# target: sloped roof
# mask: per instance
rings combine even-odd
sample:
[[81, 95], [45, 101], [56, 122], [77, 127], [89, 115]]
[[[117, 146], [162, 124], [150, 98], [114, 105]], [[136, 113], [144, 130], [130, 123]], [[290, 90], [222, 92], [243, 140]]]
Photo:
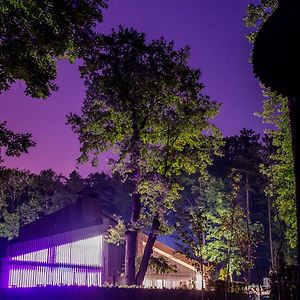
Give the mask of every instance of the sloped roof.
[[[189, 259], [184, 255], [176, 251], [175, 249], [168, 246], [156, 240], [153, 247], [153, 251], [157, 253], [167, 257], [176, 262], [190, 269], [195, 271], [196, 269], [195, 265], [199, 264], [199, 262], [195, 260]], [[139, 234], [139, 237], [145, 245], [146, 241], [147, 243], [148, 236], [144, 234]]]
[[101, 203], [93, 199], [87, 198], [82, 198], [76, 203], [60, 210], [45, 216], [38, 220], [28, 224], [20, 228], [19, 237], [13, 241], [18, 242], [31, 240], [66, 232], [75, 230], [96, 225], [99, 225], [103, 223], [103, 213], [101, 207]]

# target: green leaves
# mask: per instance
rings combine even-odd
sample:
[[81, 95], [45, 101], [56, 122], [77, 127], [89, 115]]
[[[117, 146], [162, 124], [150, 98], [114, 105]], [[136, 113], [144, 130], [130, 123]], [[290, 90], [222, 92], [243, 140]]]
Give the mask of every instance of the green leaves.
[[270, 140], [269, 149], [269, 158], [264, 165], [261, 166], [262, 173], [268, 178], [269, 183], [266, 189], [266, 194], [272, 198], [274, 203], [273, 205], [278, 217], [279, 221], [283, 221], [285, 226], [285, 238], [289, 247], [295, 250], [297, 237], [296, 228], [296, 217], [295, 184], [295, 179], [293, 167], [293, 158], [291, 142], [291, 135], [288, 110], [287, 99], [280, 97], [273, 93], [266, 92], [266, 98], [264, 104], [264, 111], [260, 114], [264, 121], [273, 125], [276, 126], [275, 130], [269, 130], [268, 135]]
[[278, 5], [278, 1], [276, 0], [261, 0], [259, 4], [249, 4], [245, 10], [246, 15], [243, 20], [246, 27], [250, 28], [253, 30], [247, 36], [248, 41], [252, 44], [254, 43], [256, 35], [261, 26], [269, 17]]
[[[152, 255], [150, 258], [149, 263], [149, 269], [153, 271], [158, 275], [170, 273], [176, 273], [177, 271], [177, 266], [174, 264], [173, 264], [162, 256], [156, 256]], [[137, 257], [136, 261], [137, 265], [140, 265], [141, 259], [140, 257]]]
[[[186, 203], [181, 203], [177, 218], [176, 233], [178, 244], [183, 254], [190, 258], [197, 259], [201, 262], [205, 261], [213, 264], [219, 270], [223, 269], [225, 270], [229, 269], [229, 275], [238, 274], [253, 266], [255, 248], [261, 242], [262, 226], [257, 223], [250, 223], [247, 228], [246, 215], [244, 210], [240, 203], [241, 191], [240, 193], [241, 176], [234, 170], [230, 177], [230, 186], [225, 186], [224, 182], [211, 176], [207, 179], [199, 178], [196, 185], [193, 186], [193, 194], [186, 201]], [[252, 254], [250, 258], [247, 256], [249, 246]]]
[[[295, 191], [295, 181], [293, 167], [293, 162], [290, 127], [287, 103], [287, 99], [270, 91], [261, 85], [265, 99], [263, 112], [256, 115], [262, 117], [264, 123], [272, 125], [267, 131], [269, 141], [268, 150], [269, 152], [268, 157], [261, 168], [262, 173], [266, 176], [269, 182], [266, 190], [266, 194], [273, 199], [273, 209], [275, 213], [277, 226], [284, 227], [285, 242], [280, 235], [279, 245], [285, 244], [289, 250], [295, 250], [296, 246], [296, 214]], [[246, 10], [246, 16], [244, 19], [245, 25], [253, 31], [248, 36], [251, 43], [254, 43], [255, 37], [261, 26], [268, 18], [277, 7], [279, 1], [275, 0], [261, 0], [259, 4], [255, 5], [249, 5]], [[286, 260], [290, 260], [287, 256], [288, 251], [284, 251]]]
[[204, 173], [212, 154], [217, 154], [222, 139], [218, 129], [209, 122], [218, 113], [219, 105], [201, 93], [203, 86], [200, 82], [200, 71], [188, 67], [189, 47], [174, 51], [173, 44], [161, 39], [147, 43], [144, 35], [135, 30], [120, 27], [118, 31], [114, 31], [109, 35], [99, 35], [92, 46], [84, 52], [84, 65], [80, 68], [87, 90], [81, 116], [72, 114], [67, 119], [73, 130], [79, 137], [82, 155], [79, 161], [84, 162], [89, 158], [97, 157], [100, 152], [111, 149], [119, 155], [118, 159], [110, 161], [113, 171], [122, 174], [124, 181], [128, 178], [135, 184], [135, 192], [139, 194], [143, 205], [142, 212], [146, 222], [147, 217], [151, 224], [154, 215], [158, 215], [161, 226], [164, 229], [164, 213], [174, 209], [173, 204], [179, 197], [180, 186], [176, 183], [175, 176], [185, 173], [191, 174], [197, 171]]
[[118, 246], [125, 243], [125, 235], [126, 227], [124, 221], [121, 217], [115, 216], [116, 225], [112, 226], [110, 224], [110, 226], [105, 237], [105, 241], [108, 243], [114, 244]]

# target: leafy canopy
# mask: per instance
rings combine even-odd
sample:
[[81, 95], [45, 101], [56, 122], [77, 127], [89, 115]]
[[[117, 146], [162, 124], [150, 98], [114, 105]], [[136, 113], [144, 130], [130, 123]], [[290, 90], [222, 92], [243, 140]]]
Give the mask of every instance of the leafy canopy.
[[[240, 194], [240, 184], [241, 176], [234, 170], [229, 178], [230, 183], [227, 187], [222, 180], [209, 176], [206, 180], [200, 177], [196, 183], [192, 188], [193, 192], [191, 196], [184, 200], [183, 207], [179, 212], [177, 216], [176, 231], [177, 244], [181, 252], [191, 259], [198, 259], [202, 264], [204, 260], [213, 265], [219, 273], [220, 280], [224, 273], [232, 277], [233, 274], [238, 275], [252, 267], [254, 262], [254, 254], [257, 246], [261, 240], [261, 235], [262, 231], [261, 224], [252, 222], [247, 226], [245, 211], [239, 198]], [[246, 256], [249, 246], [251, 250], [251, 257]]]
[[18, 134], [13, 132], [6, 127], [6, 122], [0, 122], [0, 165], [3, 161], [3, 159], [1, 155], [1, 151], [5, 148], [5, 155], [10, 156], [20, 156], [20, 154], [25, 152], [26, 153], [28, 152], [28, 148], [35, 146], [35, 144], [31, 139], [31, 134], [25, 133], [27, 134]]
[[36, 98], [46, 98], [54, 91], [58, 89], [55, 83], [56, 73], [56, 59], [67, 58], [71, 61], [80, 55], [80, 51], [90, 39], [94, 36], [93, 29], [97, 22], [102, 22], [102, 10], [107, 7], [106, 0], [74, 0], [70, 1], [48, 0], [41, 1], [37, 0], [15, 1], [17, 0], [8, 0], [0, 2], [0, 92], [4, 90], [8, 90], [13, 83], [19, 79], [25, 81], [26, 87], [26, 94]]
[[117, 171], [122, 174], [123, 179], [130, 178], [135, 185], [135, 191], [140, 195], [144, 205], [142, 212], [149, 215], [151, 220], [156, 215], [161, 216], [165, 212], [173, 208], [173, 201], [178, 199], [180, 186], [173, 181], [174, 176], [179, 175], [183, 172], [187, 173], [204, 172], [212, 154], [218, 152], [220, 141], [220, 134], [215, 126], [208, 122], [218, 113], [219, 105], [201, 93], [203, 86], [200, 82], [200, 71], [188, 67], [189, 47], [175, 50], [173, 43], [166, 42], [163, 38], [147, 43], [144, 34], [140, 33], [133, 29], [128, 29], [120, 27], [119, 31], [113, 31], [111, 35], [102, 35], [95, 41], [94, 46], [87, 50], [84, 56], [84, 64], [81, 68], [81, 74], [84, 79], [87, 90], [81, 116], [72, 113], [68, 120], [74, 132], [78, 134], [81, 145], [81, 153], [80, 162], [87, 162], [91, 156], [94, 164], [98, 164], [97, 157], [99, 153], [111, 149], [118, 154], [118, 159], [111, 161], [113, 171]]
[[[275, 153], [271, 153], [269, 161], [262, 166], [262, 173], [267, 176], [269, 183], [266, 189], [266, 194], [274, 199], [273, 205], [277, 215], [277, 219], [283, 221], [285, 225], [285, 236], [289, 250], [296, 249], [297, 232], [296, 234], [296, 213], [295, 182], [295, 177], [293, 169], [293, 160], [291, 134], [291, 130], [290, 126], [287, 99], [280, 96], [268, 90], [261, 85], [265, 99], [263, 112], [257, 115], [262, 117], [264, 122], [273, 126], [268, 130], [267, 134], [271, 141], [271, 144], [276, 147]], [[278, 0], [261, 0], [257, 5], [251, 4], [246, 8], [246, 16], [244, 19], [245, 25], [253, 31], [248, 35], [249, 42], [254, 43], [255, 37], [259, 29], [277, 7], [278, 5]]]
[[[113, 148], [119, 155], [119, 159], [113, 162], [113, 167], [129, 176], [133, 169], [137, 167], [144, 173], [155, 172], [169, 176], [182, 172], [193, 173], [197, 168], [210, 161], [210, 153], [218, 150], [214, 138], [219, 137], [218, 129], [209, 123], [209, 119], [217, 114], [219, 105], [200, 93], [203, 87], [199, 81], [200, 77], [200, 71], [191, 69], [187, 64], [190, 50], [186, 47], [177, 51], [173, 50], [173, 43], [169, 43], [162, 39], [146, 43], [144, 35], [132, 29], [120, 28], [119, 32], [114, 31], [111, 35], [106, 36], [102, 35], [95, 42], [95, 46], [87, 51], [84, 58], [85, 62], [81, 69], [81, 74], [84, 79], [87, 90], [81, 116], [74, 114], [69, 115], [69, 121], [75, 133], [79, 135], [82, 155], [78, 161], [86, 162], [91, 154], [94, 158], [94, 163], [97, 163], [97, 155], [101, 152]], [[132, 158], [137, 153], [139, 157], [137, 166], [132, 165]]]

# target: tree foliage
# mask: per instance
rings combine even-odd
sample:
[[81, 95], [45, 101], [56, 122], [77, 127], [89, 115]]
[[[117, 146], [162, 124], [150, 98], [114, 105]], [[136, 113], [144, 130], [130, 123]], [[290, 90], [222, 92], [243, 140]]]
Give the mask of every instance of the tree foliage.
[[295, 249], [297, 240], [296, 229], [297, 228], [296, 221], [295, 184], [295, 180], [293, 166], [293, 158], [291, 142], [291, 136], [287, 100], [286, 98], [282, 98], [269, 92], [266, 96], [267, 97], [264, 103], [264, 110], [261, 115], [265, 122], [276, 126], [276, 130], [269, 130], [268, 135], [271, 139], [273, 148], [275, 146], [275, 151], [270, 154], [268, 163], [264, 164], [262, 167], [262, 172], [267, 176], [269, 183], [266, 189], [266, 193], [274, 200], [274, 207], [277, 213], [277, 217], [285, 223], [285, 237], [290, 249]]
[[22, 1], [9, 0], [0, 2], [0, 91], [8, 90], [13, 83], [19, 79], [24, 81], [26, 85], [26, 94], [36, 98], [46, 98], [54, 91], [58, 89], [55, 83], [56, 73], [56, 59], [67, 58], [71, 61], [80, 55], [80, 51], [90, 40], [94, 35], [93, 28], [97, 22], [102, 22], [102, 12], [107, 6], [107, 0], [79, 0], [69, 1], [47, 0], [43, 1], [31, 0]]
[[[269, 184], [266, 190], [266, 194], [273, 199], [274, 209], [278, 220], [284, 222], [285, 226], [285, 235], [288, 247], [291, 251], [284, 251], [285, 255], [295, 249], [297, 240], [296, 231], [297, 227], [296, 220], [295, 182], [295, 177], [293, 167], [293, 159], [291, 133], [288, 108], [287, 99], [269, 91], [261, 85], [263, 93], [265, 97], [263, 112], [259, 114], [265, 123], [270, 124], [272, 129], [268, 130], [267, 134], [271, 140], [271, 143], [276, 149], [275, 153], [271, 152], [269, 160], [265, 162], [262, 168], [263, 174], [267, 176]], [[268, 18], [278, 5], [278, 0], [269, 0], [265, 1], [261, 0], [257, 5], [252, 4], [248, 6], [244, 20], [246, 26], [252, 30], [250, 42], [253, 43], [257, 32], [260, 27]]]
[[28, 148], [35, 146], [35, 144], [31, 139], [31, 134], [25, 133], [27, 134], [19, 134], [15, 133], [7, 128], [6, 126], [6, 122], [0, 122], [0, 165], [3, 161], [3, 159], [1, 155], [1, 150], [5, 149], [4, 153], [8, 156], [20, 156], [22, 152], [23, 153], [27, 153], [28, 152]]
[[124, 219], [128, 219], [128, 215], [130, 200], [128, 193], [127, 194], [128, 185], [121, 182], [120, 177], [116, 174], [111, 177], [103, 173], [90, 174], [87, 178], [83, 178], [74, 170], [67, 178], [50, 170], [42, 170], [39, 175], [33, 174], [28, 171], [21, 171], [14, 169], [10, 169], [0, 168], [0, 236], [6, 236], [10, 238], [18, 236], [19, 228], [44, 216], [59, 210], [74, 203], [79, 199], [92, 198], [97, 202], [101, 203], [102, 210], [108, 213], [122, 215]]
[[[244, 128], [236, 135], [224, 138], [225, 144], [221, 148], [223, 155], [215, 158], [213, 164], [209, 169], [210, 173], [225, 182], [226, 182], [233, 168], [237, 170], [241, 177], [239, 197], [241, 206], [246, 214], [246, 221], [254, 223], [258, 222], [262, 224], [264, 229], [263, 241], [259, 246], [256, 253], [255, 265], [253, 269], [248, 275], [250, 281], [257, 280], [257, 272], [266, 277], [269, 271], [270, 248], [271, 248], [268, 234], [269, 230], [268, 197], [263, 190], [267, 187], [268, 180], [261, 172], [260, 165], [268, 161], [268, 157], [264, 151], [265, 147], [260, 135], [255, 133], [253, 130]], [[248, 255], [251, 256], [250, 250]]]
[[[252, 222], [247, 226], [245, 210], [240, 201], [240, 182], [241, 176], [235, 171], [231, 174], [230, 186], [225, 185], [223, 181], [211, 176], [206, 179], [200, 178], [193, 187], [193, 192], [192, 196], [186, 200], [178, 217], [176, 228], [176, 234], [179, 248], [187, 257], [211, 264], [218, 273], [220, 278], [225, 280], [227, 276], [239, 275], [253, 267], [256, 249], [261, 240], [262, 229], [261, 224]], [[248, 257], [247, 253], [249, 246], [251, 250], [251, 257]], [[227, 274], [224, 278], [223, 274]]]
[[19, 228], [40, 218], [47, 214], [53, 212], [73, 203], [76, 199], [70, 194], [66, 194], [64, 188], [63, 177], [55, 174], [52, 170], [48, 170], [42, 171], [38, 176], [27, 171], [21, 171], [13, 169], [6, 169], [2, 168], [0, 172], [0, 236], [4, 236], [12, 238], [18, 235]]
[[132, 185], [129, 180], [124, 182], [119, 174], [115, 173], [110, 176], [102, 172], [102, 173], [97, 172], [88, 175], [88, 177], [84, 179], [83, 184], [84, 186], [81, 193], [83, 196], [86, 195], [90, 196], [98, 201], [102, 203], [103, 210], [109, 214], [114, 215], [121, 216], [123, 220], [130, 220], [130, 195], [132, 191]]
[[84, 57], [84, 64], [81, 68], [81, 74], [84, 79], [87, 90], [81, 116], [70, 114], [69, 121], [73, 130], [79, 137], [81, 148], [80, 162], [85, 162], [91, 157], [94, 164], [97, 164], [97, 157], [100, 152], [112, 149], [118, 154], [118, 159], [111, 161], [112, 170], [120, 173], [125, 181], [128, 177], [134, 185], [132, 196], [133, 204], [131, 221], [127, 225], [127, 233], [138, 230], [147, 223], [152, 225], [156, 222], [155, 234], [166, 225], [164, 217], [167, 211], [174, 209], [173, 201], [179, 198], [180, 186], [172, 179], [183, 172], [192, 173], [205, 170], [212, 154], [218, 152], [220, 135], [215, 126], [208, 121], [217, 114], [219, 105], [201, 93], [203, 86], [200, 82], [200, 71], [192, 69], [188, 66], [189, 51], [188, 47], [174, 51], [174, 45], [162, 39], [147, 43], [144, 35], [132, 29], [121, 28], [117, 31], [113, 31], [111, 35], [101, 35], [95, 42], [93, 47], [87, 50]]
[[[177, 268], [176, 264], [174, 264], [162, 256], [151, 256], [150, 260], [149, 261], [149, 269], [159, 275], [171, 273], [175, 273], [178, 271]], [[138, 266], [141, 262], [141, 257], [137, 257], [137, 264]]]
[[245, 11], [246, 14], [244, 18], [244, 23], [246, 27], [251, 28], [251, 31], [247, 36], [248, 41], [252, 44], [254, 43], [257, 33], [262, 25], [269, 17], [272, 13], [278, 6], [278, 0], [260, 0], [258, 4], [254, 4], [252, 3], [248, 5]]

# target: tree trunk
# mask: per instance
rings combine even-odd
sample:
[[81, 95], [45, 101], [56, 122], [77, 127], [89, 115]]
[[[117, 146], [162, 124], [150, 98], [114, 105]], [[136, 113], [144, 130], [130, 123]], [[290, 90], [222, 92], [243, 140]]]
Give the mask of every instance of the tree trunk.
[[272, 220], [271, 209], [272, 207], [271, 198], [272, 197], [268, 196], [268, 221], [269, 237], [270, 255], [271, 263], [271, 267], [272, 271], [275, 271], [274, 256], [273, 247], [272, 230]]
[[289, 113], [290, 117], [291, 133], [292, 143], [292, 147], [294, 162], [295, 185], [296, 191], [296, 207], [297, 229], [297, 282], [296, 286], [297, 290], [296, 292], [297, 296], [297, 300], [300, 300], [300, 99], [296, 99], [289, 96], [288, 101]]
[[203, 253], [202, 249], [205, 244], [205, 238], [203, 230], [203, 227], [202, 220], [200, 228], [201, 229], [200, 234], [200, 239], [199, 243], [200, 249], [200, 261], [201, 279], [201, 300], [204, 300], [204, 268]]
[[126, 233], [125, 242], [126, 240], [125, 259], [125, 284], [128, 285], [133, 285], [135, 282], [135, 260], [136, 256], [137, 238], [137, 232], [128, 230]]
[[160, 224], [159, 223], [158, 217], [155, 217], [152, 224], [152, 230], [148, 237], [148, 238], [143, 254], [140, 266], [135, 280], [137, 285], [139, 286], [143, 283], [145, 275], [147, 271], [150, 258], [153, 251], [153, 246], [155, 242], [157, 237], [157, 233], [156, 232], [159, 228]]
[[137, 237], [138, 233], [136, 228], [135, 227], [135, 223], [138, 221], [140, 213], [141, 206], [140, 199], [140, 194], [136, 193], [132, 195], [132, 208], [131, 221], [129, 227], [126, 232], [125, 237], [126, 246], [125, 249], [125, 281], [126, 285], [134, 285], [135, 283], [135, 275], [136, 271], [135, 268], [135, 264], [137, 244]]
[[140, 266], [139, 270], [136, 277], [136, 283], [139, 287], [143, 283], [145, 275], [146, 274], [150, 258], [153, 251], [153, 246], [156, 240], [157, 235], [151, 232], [148, 237], [148, 238], [144, 251]]
[[[247, 257], [249, 263], [251, 259], [251, 245], [250, 226], [250, 201], [249, 182], [248, 175], [247, 173], [245, 174], [246, 178], [246, 210], [247, 226], [248, 242]], [[248, 272], [248, 284], [250, 284], [251, 278], [251, 270], [249, 267]]]
[[227, 254], [228, 263], [227, 266], [226, 283], [226, 287], [224, 297], [225, 300], [227, 300], [228, 293], [230, 292], [229, 288], [229, 284], [228, 279], [230, 276], [230, 282], [232, 282], [232, 274], [230, 273], [231, 255], [233, 239], [234, 220], [235, 217], [235, 204], [232, 203], [231, 205], [234, 205], [232, 208], [231, 221], [231, 225], [230, 223], [231, 229], [231, 236], [229, 242], [229, 246]]
[[[274, 249], [273, 245], [272, 228], [272, 200], [271, 196], [267, 196], [267, 200], [268, 216], [268, 222], [269, 240], [270, 254], [271, 266], [271, 270], [274, 272], [276, 268], [275, 262]], [[268, 165], [270, 169], [272, 170], [271, 166], [270, 151], [270, 144], [268, 144], [267, 149]], [[273, 172], [271, 171], [271, 181], [272, 197], [274, 197], [273, 184]]]

